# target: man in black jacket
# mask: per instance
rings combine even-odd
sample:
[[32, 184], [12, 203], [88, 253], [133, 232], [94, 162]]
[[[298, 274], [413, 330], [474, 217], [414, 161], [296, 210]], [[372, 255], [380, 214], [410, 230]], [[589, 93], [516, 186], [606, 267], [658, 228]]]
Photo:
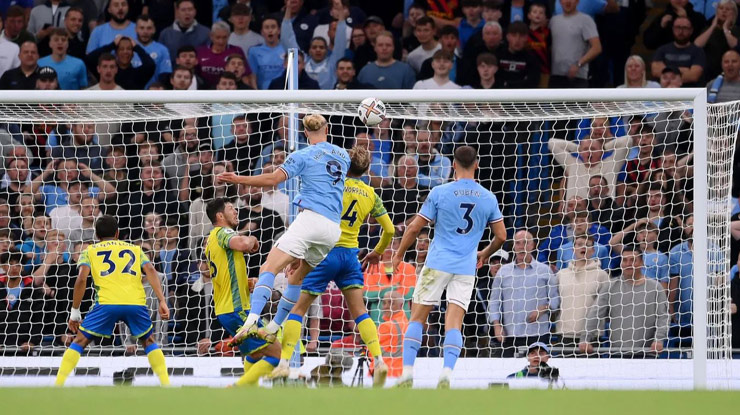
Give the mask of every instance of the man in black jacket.
[[[673, 41], [673, 34], [672, 29], [675, 18], [680, 17], [685, 17], [689, 19], [693, 28], [693, 33], [690, 40], [693, 41], [697, 36], [703, 32], [706, 21], [703, 15], [694, 10], [693, 5], [687, 0], [671, 0], [662, 14], [654, 19], [643, 34], [643, 38], [645, 46], [650, 49], [656, 49], [662, 45], [666, 44]], [[619, 28], [611, 28], [616, 30]]]
[[356, 79], [356, 72], [353, 61], [348, 58], [342, 58], [337, 63], [336, 73], [337, 79], [334, 89], [375, 89], [373, 85], [360, 82]]
[[[144, 89], [145, 85], [153, 76], [157, 65], [147, 52], [131, 38], [127, 37], [117, 36], [113, 42], [93, 51], [86, 57], [86, 61], [88, 68], [97, 72], [98, 59], [105, 54], [115, 52], [116, 60], [118, 67], [118, 71], [115, 77], [116, 84], [120, 85], [123, 89], [132, 90], [139, 90]], [[141, 65], [135, 68], [132, 63], [135, 52], [141, 60]]]
[[[308, 76], [304, 69], [305, 65], [304, 56], [302, 52], [298, 52], [298, 88], [302, 90], [309, 89], [321, 89], [317, 81]], [[284, 66], [286, 69], [278, 76], [270, 82], [268, 89], [273, 90], [278, 90], [287, 89], [286, 87], [288, 83], [286, 79], [287, 74], [287, 61], [288, 55], [286, 54], [284, 62]]]
[[518, 21], [510, 24], [506, 35], [507, 43], [507, 47], [499, 49], [497, 57], [499, 61], [499, 69], [497, 73], [497, 81], [502, 88], [534, 88], [538, 87], [540, 78], [540, 66], [535, 55], [531, 52], [527, 50], [529, 30], [527, 26], [524, 22]]
[[30, 40], [23, 42], [20, 46], [19, 56], [21, 64], [19, 67], [6, 71], [0, 78], [0, 89], [5, 90], [31, 90], [35, 89], [38, 76], [39, 68], [37, 63], [39, 58], [38, 48], [34, 41]]

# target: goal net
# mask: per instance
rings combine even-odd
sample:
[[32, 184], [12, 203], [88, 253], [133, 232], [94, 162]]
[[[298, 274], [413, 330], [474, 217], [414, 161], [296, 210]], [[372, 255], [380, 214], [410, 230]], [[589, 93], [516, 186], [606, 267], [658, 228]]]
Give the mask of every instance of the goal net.
[[[297, 120], [314, 111], [328, 118], [331, 142], [344, 147], [365, 146], [373, 155], [369, 173], [363, 179], [381, 196], [397, 234], [379, 264], [366, 270], [364, 293], [370, 316], [379, 327], [381, 346], [394, 378], [400, 374], [402, 345], [416, 283], [434, 235], [433, 225], [423, 231], [397, 271], [390, 267], [391, 253], [432, 187], [454, 180], [452, 157], [457, 146], [472, 145], [479, 154], [477, 179], [499, 199], [508, 235], [505, 245], [478, 270], [475, 292], [463, 326], [464, 346], [452, 385], [478, 387], [501, 381], [526, 366], [528, 345], [543, 342], [566, 384], [575, 387], [725, 387], [731, 384], [731, 267], [740, 261], [730, 236], [730, 217], [739, 211], [740, 181], [732, 173], [740, 116], [738, 103], [707, 105], [698, 90], [625, 91], [304, 91], [226, 94], [205, 93], [67, 94], [2, 99], [0, 117], [3, 168], [0, 209], [0, 301], [0, 379], [9, 384], [48, 383], [72, 337], [67, 325], [80, 252], [95, 242], [94, 219], [102, 213], [118, 217], [121, 239], [141, 245], [159, 272], [172, 315], [166, 322], [157, 315], [157, 302], [147, 290], [156, 337], [179, 384], [228, 384], [239, 371], [238, 353], [226, 346], [227, 335], [214, 315], [212, 287], [201, 247], [211, 228], [204, 206], [213, 198], [227, 197], [239, 210], [238, 232], [257, 237], [261, 250], [247, 257], [248, 276], [256, 279], [261, 262], [297, 212], [290, 202], [301, 183], [289, 182], [268, 190], [215, 183], [214, 176], [226, 170], [248, 175], [271, 172], [293, 152], [308, 145]], [[359, 362], [365, 350], [339, 289], [332, 283], [308, 311], [302, 351], [303, 374], [324, 363], [349, 382], [355, 372], [334, 357], [344, 354]], [[114, 372], [132, 368], [146, 375], [146, 358], [122, 324], [111, 335], [89, 346], [70, 384], [109, 384]], [[426, 321], [416, 380], [435, 382], [439, 370], [446, 304], [443, 300]], [[357, 119], [357, 103], [370, 94], [386, 101], [388, 118], [378, 126], [369, 129]], [[359, 241], [363, 255], [379, 241], [380, 226], [371, 218], [363, 227]], [[275, 310], [284, 282], [279, 275], [266, 318]], [[95, 300], [91, 278], [82, 305], [83, 318]]]

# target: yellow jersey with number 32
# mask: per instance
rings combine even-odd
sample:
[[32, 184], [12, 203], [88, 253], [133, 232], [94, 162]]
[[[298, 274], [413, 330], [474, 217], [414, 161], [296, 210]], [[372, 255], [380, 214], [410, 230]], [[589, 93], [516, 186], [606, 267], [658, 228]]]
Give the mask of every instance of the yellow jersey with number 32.
[[151, 261], [140, 247], [120, 240], [106, 240], [90, 246], [83, 251], [78, 262], [78, 266], [88, 266], [94, 282], [96, 303], [103, 305], [146, 305], [146, 298], [142, 280], [143, 271], [142, 266]]
[[381, 198], [377, 195], [372, 187], [357, 179], [346, 177], [343, 198], [343, 209], [340, 223], [341, 235], [336, 247], [353, 248], [359, 248], [358, 238], [361, 227], [368, 215], [372, 215], [375, 218], [388, 214], [382, 202]]
[[213, 285], [215, 309], [216, 315], [248, 310], [250, 303], [247, 275], [246, 261], [242, 252], [233, 250], [229, 246], [230, 239], [238, 235], [234, 230], [222, 227], [216, 227], [209, 233], [205, 251], [205, 255], [208, 262]]

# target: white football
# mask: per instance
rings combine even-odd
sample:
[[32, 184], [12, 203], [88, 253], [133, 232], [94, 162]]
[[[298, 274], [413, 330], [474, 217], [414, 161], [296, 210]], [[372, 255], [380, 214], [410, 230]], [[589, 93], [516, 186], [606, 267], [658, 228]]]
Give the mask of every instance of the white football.
[[372, 97], [368, 97], [361, 102], [358, 108], [358, 114], [361, 120], [365, 125], [370, 127], [378, 125], [385, 117], [386, 113], [385, 104], [380, 100]]

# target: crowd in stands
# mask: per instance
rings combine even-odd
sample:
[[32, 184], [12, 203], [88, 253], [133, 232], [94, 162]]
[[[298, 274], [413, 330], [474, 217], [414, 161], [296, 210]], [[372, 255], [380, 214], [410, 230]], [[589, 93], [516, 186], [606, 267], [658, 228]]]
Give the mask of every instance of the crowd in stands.
[[[444, 0], [381, 2], [337, 0], [231, 1], [171, 0], [27, 0], [0, 3], [0, 90], [108, 90], [285, 89], [286, 49], [299, 48], [299, 89], [462, 89], [611, 87], [626, 88], [707, 87], [709, 102], [740, 100], [740, 27], [736, 25], [738, 6], [734, 0], [722, 0], [714, 7], [686, 0], [669, 0], [663, 10], [648, 10], [644, 0]], [[501, 201], [511, 241], [480, 270], [475, 297], [465, 321], [465, 356], [512, 355], [536, 341], [565, 346], [572, 353], [603, 353], [604, 347], [623, 356], [665, 356], [663, 349], [690, 345], [692, 328], [693, 228], [692, 112], [674, 111], [630, 117], [601, 117], [552, 122], [422, 121], [385, 119], [377, 128], [366, 128], [350, 117], [330, 116], [331, 140], [344, 147], [365, 146], [374, 155], [366, 180], [381, 194], [399, 236], [419, 209], [430, 189], [453, 179], [451, 155], [456, 145], [473, 144], [480, 154], [479, 180]], [[211, 230], [204, 205], [217, 196], [232, 199], [239, 210], [239, 231], [256, 236], [262, 248], [248, 259], [249, 275], [254, 277], [272, 244], [290, 222], [290, 203], [287, 188], [261, 189], [215, 183], [215, 175], [225, 171], [249, 174], [272, 172], [286, 159], [286, 115], [261, 113], [224, 115], [178, 120], [107, 123], [6, 122], [0, 126], [2, 161], [0, 172], [0, 349], [28, 351], [41, 345], [69, 345], [66, 323], [79, 253], [95, 240], [94, 220], [101, 213], [116, 215], [121, 222], [121, 238], [142, 245], [163, 277], [174, 318], [166, 327], [168, 344], [195, 347], [200, 354], [222, 349], [223, 332], [208, 317], [208, 267], [201, 262], [203, 239]], [[378, 264], [366, 270], [366, 298], [389, 359], [399, 356], [413, 292], [434, 233], [431, 229], [420, 234], [413, 251], [395, 271], [390, 260], [397, 238]], [[322, 346], [357, 347], [359, 341], [337, 288], [331, 285], [309, 314], [307, 350], [312, 353]], [[517, 172], [526, 169], [536, 140], [542, 141], [549, 187], [533, 200], [515, 200], [513, 182], [530, 180]], [[715, 262], [733, 267], [731, 312], [734, 325], [739, 326], [740, 179], [735, 173], [731, 256]], [[421, 354], [437, 356], [444, 305], [430, 317]], [[361, 247], [371, 246], [378, 236], [378, 225], [369, 222], [362, 234]], [[734, 334], [733, 347], [740, 350], [740, 335]], [[82, 312], [93, 303], [89, 293]]]

